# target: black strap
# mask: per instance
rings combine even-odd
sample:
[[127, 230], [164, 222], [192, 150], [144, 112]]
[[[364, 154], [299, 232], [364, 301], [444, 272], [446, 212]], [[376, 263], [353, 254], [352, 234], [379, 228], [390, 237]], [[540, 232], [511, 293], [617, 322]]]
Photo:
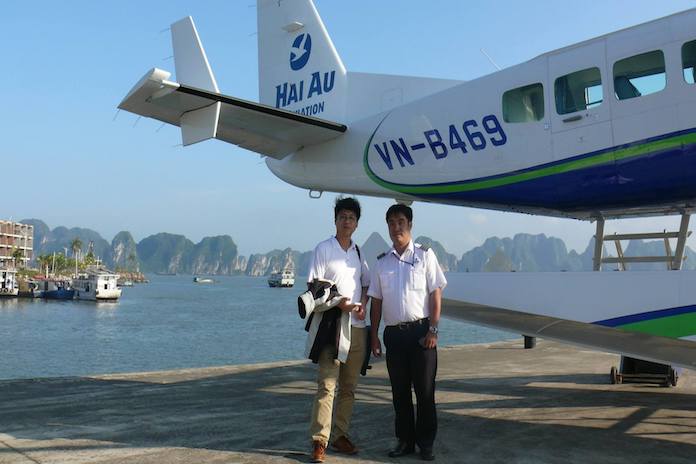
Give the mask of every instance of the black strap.
[[364, 376], [367, 374], [367, 370], [372, 369], [372, 367], [370, 364], [370, 359], [372, 351], [371, 344], [371, 327], [367, 325], [366, 330], [367, 334], [366, 341], [366, 350], [360, 372], [361, 375]]

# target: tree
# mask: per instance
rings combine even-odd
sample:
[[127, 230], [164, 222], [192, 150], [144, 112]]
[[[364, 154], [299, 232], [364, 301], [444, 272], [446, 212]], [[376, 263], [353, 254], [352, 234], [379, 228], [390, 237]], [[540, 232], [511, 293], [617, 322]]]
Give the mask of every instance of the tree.
[[70, 264], [64, 254], [57, 253], [52, 257], [53, 265], [53, 272], [57, 274], [62, 274], [67, 271], [70, 271]]
[[77, 237], [76, 237], [72, 240], [71, 245], [71, 249], [73, 253], [73, 257], [77, 260], [77, 254], [82, 248], [83, 244], [81, 240]]
[[48, 274], [48, 270], [51, 266], [53, 257], [49, 254], [42, 254], [44, 255], [39, 255], [36, 259], [40, 266], [41, 270]]
[[85, 266], [94, 265], [96, 262], [96, 258], [94, 254], [91, 249], [90, 249], [84, 258], [83, 258], [82, 262]]
[[78, 270], [78, 252], [81, 252], [82, 246], [82, 241], [78, 238], [80, 237], [76, 237], [72, 240], [71, 245], [71, 249], [73, 253], [74, 267], [75, 271], [75, 275], [77, 278]]
[[23, 251], [19, 248], [15, 248], [11, 255], [14, 260], [16, 268], [17, 267], [23, 267], [23, 261], [24, 255]]

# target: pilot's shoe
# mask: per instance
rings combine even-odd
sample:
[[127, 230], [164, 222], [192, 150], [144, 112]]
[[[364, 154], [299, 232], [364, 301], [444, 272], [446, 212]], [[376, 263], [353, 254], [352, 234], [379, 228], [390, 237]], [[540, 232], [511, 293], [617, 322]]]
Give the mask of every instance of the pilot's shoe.
[[430, 447], [420, 447], [420, 455], [421, 459], [427, 461], [431, 461], [435, 460], [435, 457], [432, 446], [428, 446]]
[[326, 444], [315, 440], [313, 443], [313, 448], [311, 460], [312, 463], [323, 463], [325, 459], [326, 455]]
[[332, 448], [340, 453], [349, 455], [353, 455], [358, 453], [358, 448], [345, 436], [341, 436], [332, 443]]
[[414, 453], [415, 447], [413, 443], [409, 443], [405, 441], [400, 440], [394, 449], [388, 453], [388, 457], [400, 457]]

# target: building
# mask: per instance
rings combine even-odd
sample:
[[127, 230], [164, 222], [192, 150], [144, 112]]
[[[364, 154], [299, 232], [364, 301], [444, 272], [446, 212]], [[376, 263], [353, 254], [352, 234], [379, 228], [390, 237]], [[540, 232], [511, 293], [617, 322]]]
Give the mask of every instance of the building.
[[[0, 268], [5, 267], [13, 267], [14, 263], [13, 253], [18, 249], [22, 251], [21, 266], [27, 266], [29, 261], [33, 258], [33, 227], [34, 226], [10, 221], [0, 220]], [[19, 266], [19, 262], [15, 263]]]

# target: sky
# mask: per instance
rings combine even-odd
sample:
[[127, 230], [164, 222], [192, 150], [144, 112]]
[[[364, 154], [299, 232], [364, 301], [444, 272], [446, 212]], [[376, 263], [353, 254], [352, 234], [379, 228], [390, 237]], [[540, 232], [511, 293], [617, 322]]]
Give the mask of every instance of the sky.
[[[174, 72], [168, 25], [188, 15], [193, 17], [222, 93], [258, 102], [256, 12], [254, 0], [202, 1], [33, 1], [4, 0], [0, 22], [0, 155], [4, 200], [0, 204], [0, 219], [39, 218], [52, 227], [91, 227], [109, 241], [121, 230], [129, 230], [137, 241], [159, 232], [181, 233], [195, 242], [206, 236], [229, 234], [244, 255], [288, 246], [304, 252], [333, 233], [333, 194], [326, 193], [318, 200], [274, 177], [257, 154], [216, 140], [182, 148], [179, 129], [115, 109], [134, 84], [153, 66]], [[407, 0], [316, 0], [317, 8], [347, 69], [353, 71], [469, 80], [496, 71], [483, 50], [501, 67], [509, 67], [549, 51], [696, 6], [694, 0], [581, 2], [562, 0], [515, 1]], [[517, 233], [542, 233], [564, 239], [570, 248], [583, 252], [594, 232], [594, 223], [499, 212], [415, 202], [413, 236], [428, 235], [459, 256], [491, 236], [510, 237]], [[384, 213], [393, 200], [359, 197], [364, 212], [354, 239], [361, 244], [374, 230], [387, 237]], [[642, 232], [678, 228], [678, 217], [608, 221], [605, 232]]]

